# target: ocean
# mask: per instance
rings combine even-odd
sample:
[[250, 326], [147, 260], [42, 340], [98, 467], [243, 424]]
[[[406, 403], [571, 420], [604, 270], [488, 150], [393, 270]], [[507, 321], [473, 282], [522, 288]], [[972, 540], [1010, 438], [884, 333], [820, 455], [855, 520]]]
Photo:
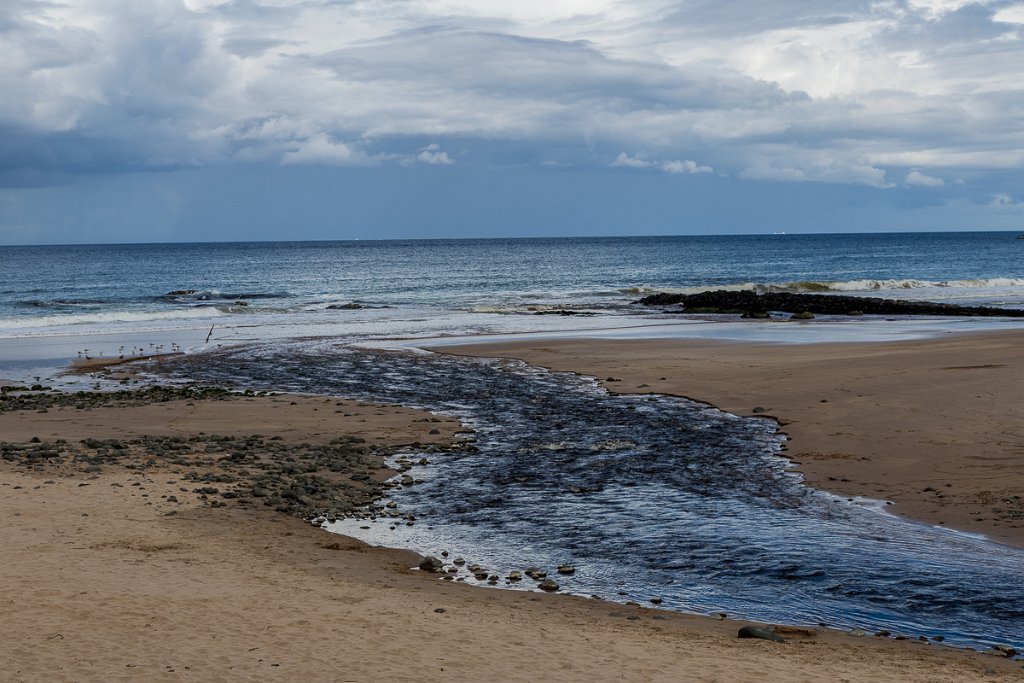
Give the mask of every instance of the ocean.
[[610, 395], [589, 378], [549, 372], [516, 363], [389, 351], [474, 337], [530, 335], [628, 337], [693, 336], [784, 341], [913, 338], [957, 330], [1022, 326], [1021, 319], [859, 317], [776, 324], [712, 315], [685, 318], [632, 303], [647, 292], [727, 288], [845, 294], [1024, 308], [1024, 243], [1009, 233], [894, 234], [391, 241], [0, 247], [0, 379], [43, 380], [65, 389], [101, 380], [60, 376], [59, 369], [78, 357], [115, 357], [181, 350], [188, 352], [167, 370], [171, 379], [394, 402], [457, 417], [475, 430], [477, 450], [455, 454], [410, 450], [421, 485], [396, 490], [392, 501], [417, 524], [397, 526], [384, 517], [337, 521], [331, 528], [374, 542], [435, 553], [445, 549], [502, 572], [528, 565], [574, 564], [578, 572], [562, 582], [566, 591], [621, 601], [660, 598], [664, 607], [693, 612], [725, 611], [738, 618], [862, 628], [982, 647], [999, 641], [1022, 647], [1024, 551], [882, 514], [870, 501], [851, 501], [804, 487], [782, 458], [774, 424], [671, 397]]
[[[1005, 232], [929, 233], [315, 242], [0, 247], [0, 379], [46, 375], [80, 354], [106, 357], [172, 349], [200, 350], [233, 343], [315, 336], [371, 341], [489, 334], [550, 333], [646, 328], [636, 334], [735, 336], [792, 334], [780, 330], [746, 329], [715, 318], [687, 321], [630, 305], [649, 291], [696, 291], [713, 288], [836, 293], [1011, 307], [1024, 306], [1024, 242]], [[822, 321], [800, 338], [927, 333], [936, 327], [928, 321]], [[971, 321], [974, 326], [999, 323]]]

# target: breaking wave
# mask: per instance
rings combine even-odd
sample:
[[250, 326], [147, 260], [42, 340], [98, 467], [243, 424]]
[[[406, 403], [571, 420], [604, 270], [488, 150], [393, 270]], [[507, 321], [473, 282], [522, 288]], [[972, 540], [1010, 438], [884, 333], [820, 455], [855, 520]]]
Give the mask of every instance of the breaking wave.
[[14, 330], [75, 325], [146, 322], [162, 320], [189, 319], [207, 318], [222, 315], [218, 308], [211, 307], [192, 308], [170, 311], [108, 311], [100, 313], [40, 316], [0, 319], [0, 330]]
[[661, 292], [679, 294], [694, 294], [711, 290], [768, 292], [813, 293], [844, 292], [874, 292], [934, 289], [941, 290], [964, 289], [997, 289], [1020, 288], [1024, 291], [1024, 278], [996, 278], [949, 280], [935, 281], [910, 278], [906, 279], [861, 279], [841, 281], [820, 281], [812, 280], [777, 283], [759, 283], [751, 282], [728, 284], [707, 284], [684, 287], [663, 287], [637, 286], [620, 290], [623, 294], [642, 295]]
[[63, 299], [43, 300], [35, 299], [18, 302], [16, 306], [39, 309], [64, 308], [79, 306], [94, 306], [98, 305], [109, 304], [111, 301], [104, 299], [75, 299]]
[[485, 305], [471, 307], [470, 312], [477, 313], [518, 314], [551, 314], [556, 313], [577, 314], [583, 314], [590, 311], [575, 306], [569, 305], [539, 304], [531, 304], [519, 305], [512, 304], [508, 305], [495, 305], [491, 306]]

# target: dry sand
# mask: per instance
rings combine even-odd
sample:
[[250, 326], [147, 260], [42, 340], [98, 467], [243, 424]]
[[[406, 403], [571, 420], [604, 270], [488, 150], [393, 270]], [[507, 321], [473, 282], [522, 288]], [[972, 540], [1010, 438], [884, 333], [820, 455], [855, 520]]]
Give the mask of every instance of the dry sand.
[[[371, 548], [270, 510], [205, 507], [170, 465], [141, 471], [105, 466], [100, 474], [87, 474], [71, 463], [31, 472], [0, 462], [0, 652], [4, 652], [0, 681], [202, 680], [417, 681], [609, 680], [650, 681], [951, 681], [1020, 679], [1021, 662], [931, 645], [828, 633], [783, 644], [735, 639], [737, 624], [563, 596], [483, 589], [447, 582], [410, 568], [419, 558], [408, 553]], [[144, 407], [9, 413], [0, 416], [0, 440], [14, 441], [30, 434], [47, 438], [164, 433], [236, 429], [239, 435], [259, 433], [313, 441], [350, 433], [384, 445], [451, 439], [458, 424], [429, 422], [417, 411], [346, 403], [325, 422], [324, 400], [277, 397], [189, 404], [181, 401]]]
[[790, 438], [786, 455], [796, 463], [810, 485], [842, 494], [894, 501], [888, 510], [925, 522], [983, 534], [1007, 544], [1024, 545], [1024, 331], [954, 335], [926, 341], [879, 343], [768, 344], [696, 340], [640, 340], [618, 341], [587, 339], [527, 341], [438, 348], [441, 352], [522, 359], [530, 364], [617, 380], [603, 382], [610, 391], [635, 393], [654, 392], [690, 397], [738, 415], [774, 416]]

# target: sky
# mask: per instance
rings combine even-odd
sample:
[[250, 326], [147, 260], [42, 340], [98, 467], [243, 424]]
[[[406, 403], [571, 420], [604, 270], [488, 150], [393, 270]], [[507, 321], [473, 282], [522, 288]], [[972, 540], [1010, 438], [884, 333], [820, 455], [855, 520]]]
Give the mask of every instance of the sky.
[[0, 5], [0, 244], [586, 235], [943, 230], [1024, 230], [1024, 0], [628, 0], [389, 0], [4, 0]]

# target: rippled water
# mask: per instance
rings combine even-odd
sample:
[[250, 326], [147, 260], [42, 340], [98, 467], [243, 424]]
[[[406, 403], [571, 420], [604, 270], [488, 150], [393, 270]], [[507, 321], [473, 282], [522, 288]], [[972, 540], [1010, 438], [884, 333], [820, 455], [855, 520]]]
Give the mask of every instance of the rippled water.
[[411, 472], [424, 482], [394, 491], [399, 510], [418, 518], [414, 527], [383, 520], [340, 523], [335, 529], [374, 542], [435, 553], [443, 548], [502, 573], [534, 564], [551, 572], [557, 564], [570, 563], [578, 569], [574, 577], [557, 577], [564, 590], [619, 600], [662, 598], [664, 607], [698, 613], [722, 610], [741, 619], [888, 630], [910, 636], [943, 636], [951, 643], [977, 646], [1000, 642], [1024, 646], [1024, 551], [902, 520], [806, 487], [777, 454], [780, 444], [771, 421], [732, 416], [673, 396], [608, 395], [593, 379], [535, 369], [516, 362], [359, 350], [321, 341], [227, 351], [184, 359], [173, 372], [180, 376], [259, 388], [346, 396], [422, 407], [461, 419], [476, 431], [477, 451], [427, 455], [431, 462]]

